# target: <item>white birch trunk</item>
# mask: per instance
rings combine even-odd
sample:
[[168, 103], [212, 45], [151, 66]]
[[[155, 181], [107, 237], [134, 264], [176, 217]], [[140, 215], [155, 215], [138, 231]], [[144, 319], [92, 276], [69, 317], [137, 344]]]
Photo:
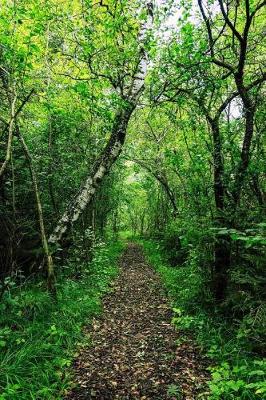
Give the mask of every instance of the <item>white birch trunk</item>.
[[[148, 12], [147, 21], [141, 27], [139, 35], [139, 50], [140, 58], [138, 71], [132, 78], [132, 83], [130, 88], [126, 97], [127, 106], [119, 110], [115, 118], [113, 128], [108, 142], [102, 153], [96, 161], [93, 167], [92, 172], [88, 177], [74, 198], [70, 203], [51, 234], [48, 241], [52, 244], [59, 244], [63, 236], [68, 230], [72, 223], [77, 220], [83, 211], [93, 198], [97, 189], [105, 175], [108, 174], [112, 166], [120, 154], [125, 140], [126, 132], [129, 120], [137, 104], [139, 98], [144, 88], [144, 81], [147, 73], [148, 57], [145, 51], [145, 42], [147, 30], [151, 28], [153, 19], [152, 13]], [[144, 2], [147, 8], [150, 6], [150, 2]]]
[[111, 167], [121, 152], [125, 137], [125, 133], [128, 122], [134, 108], [132, 104], [127, 110], [124, 110], [117, 114], [112, 134], [105, 148], [100, 156], [96, 161], [93, 167], [92, 173], [87, 178], [72, 201], [69, 204], [67, 208], [57, 224], [57, 225], [49, 238], [49, 243], [53, 243], [55, 244], [59, 243], [62, 237], [71, 225], [73, 223], [77, 220], [83, 211], [90, 202], [94, 196], [97, 188], [100, 184], [104, 176], [110, 171]]

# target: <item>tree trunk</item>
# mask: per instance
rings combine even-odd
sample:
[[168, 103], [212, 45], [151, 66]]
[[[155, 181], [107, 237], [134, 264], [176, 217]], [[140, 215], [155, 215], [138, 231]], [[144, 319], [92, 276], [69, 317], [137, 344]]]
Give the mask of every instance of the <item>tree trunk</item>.
[[[232, 220], [234, 220], [236, 211], [240, 201], [241, 192], [249, 163], [250, 159], [250, 150], [254, 129], [254, 121], [255, 109], [245, 89], [239, 85], [237, 86], [245, 108], [245, 132], [240, 161], [237, 169], [232, 194], [234, 200], [230, 210], [233, 216]], [[230, 267], [231, 259], [230, 239], [228, 235], [224, 234], [219, 236], [216, 240], [214, 253], [215, 253], [213, 284], [215, 298], [219, 302], [223, 301], [225, 297], [228, 281], [228, 271]], [[222, 156], [220, 135], [218, 121], [212, 119], [212, 125], [211, 123], [214, 145], [214, 185], [215, 201], [217, 213], [216, 221], [217, 227], [228, 227], [228, 222], [224, 215], [224, 193], [223, 176], [224, 172]]]
[[54, 157], [53, 152], [53, 141], [52, 122], [51, 117], [49, 114], [48, 124], [49, 128], [48, 137], [48, 148], [49, 154], [48, 175], [48, 186], [51, 202], [55, 216], [58, 217], [59, 214], [56, 200], [54, 191], [53, 178], [52, 179], [53, 173], [53, 161]]
[[214, 192], [216, 209], [218, 214], [222, 214], [224, 207], [224, 186], [223, 181], [224, 169], [222, 157], [222, 146], [219, 127], [219, 123], [218, 119], [214, 119], [210, 121], [212, 131], [213, 141], [213, 159], [214, 163], [213, 167], [214, 179]]
[[[217, 118], [210, 121], [212, 132], [214, 149], [213, 150], [213, 158], [214, 164], [213, 168], [214, 178], [214, 191], [216, 211], [215, 222], [217, 229], [224, 228], [227, 224], [224, 214], [224, 198], [225, 192], [223, 180], [224, 170], [222, 155], [222, 146], [218, 118]], [[214, 295], [217, 302], [220, 302], [224, 300], [228, 283], [228, 271], [230, 267], [231, 254], [230, 247], [230, 241], [228, 235], [224, 234], [225, 235], [217, 235], [215, 239], [214, 252], [214, 263], [212, 285]]]
[[120, 154], [124, 143], [128, 122], [135, 107], [134, 102], [128, 102], [127, 106], [118, 112], [115, 118], [112, 133], [108, 142], [102, 153], [94, 165], [91, 173], [81, 187], [77, 194], [68, 206], [65, 212], [59, 221], [56, 227], [49, 238], [49, 243], [54, 244], [58, 244], [71, 225], [78, 219], [80, 215], [93, 198], [97, 188], [101, 183], [104, 176], [108, 174], [112, 166]]
[[48, 291], [56, 298], [55, 276], [52, 257], [50, 253], [49, 247], [47, 239], [45, 230], [43, 214], [41, 201], [39, 192], [37, 179], [35, 171], [32, 164], [32, 159], [27, 145], [23, 137], [20, 132], [19, 126], [16, 126], [16, 132], [22, 144], [26, 157], [28, 161], [34, 191], [36, 200], [36, 204], [38, 213], [38, 217], [40, 229], [42, 244], [46, 260], [47, 272], [47, 283]]
[[240, 200], [242, 187], [245, 179], [246, 174], [250, 159], [250, 149], [254, 131], [254, 124], [255, 110], [251, 103], [252, 102], [248, 102], [248, 107], [245, 111], [245, 121], [246, 119], [245, 128], [245, 134], [241, 154], [241, 159], [238, 168], [236, 172], [236, 176], [232, 194], [234, 199], [235, 205], [235, 210], [239, 204]]

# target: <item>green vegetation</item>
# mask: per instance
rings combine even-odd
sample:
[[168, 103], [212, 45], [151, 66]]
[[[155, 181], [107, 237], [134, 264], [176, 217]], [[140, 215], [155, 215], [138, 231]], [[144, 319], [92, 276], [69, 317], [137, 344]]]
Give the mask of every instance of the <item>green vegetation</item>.
[[[212, 379], [209, 383], [210, 394], [208, 398], [214, 400], [221, 399], [260, 399], [265, 398], [266, 392], [265, 380], [266, 374], [266, 360], [258, 357], [253, 353], [251, 344], [255, 335], [259, 336], [265, 332], [265, 326], [255, 325], [257, 321], [248, 316], [241, 321], [221, 320], [220, 310], [211, 308], [207, 301], [209, 297], [198, 264], [193, 256], [184, 266], [177, 268], [170, 267], [165, 258], [162, 247], [157, 241], [140, 240], [144, 248], [147, 258], [162, 277], [171, 300], [174, 314], [173, 321], [180, 335], [180, 341], [185, 340], [185, 335], [192, 335], [204, 353], [208, 355], [211, 364], [215, 364], [210, 369]], [[262, 346], [263, 337], [257, 337]]]
[[[68, 384], [65, 368], [71, 362], [72, 346], [79, 340], [81, 325], [97, 311], [100, 296], [115, 273], [113, 258], [117, 253], [115, 241], [136, 238], [156, 241], [159, 247], [148, 251], [153, 258], [162, 251], [165, 262], [158, 258], [151, 259], [164, 278], [176, 310], [176, 323], [193, 331], [203, 349], [215, 363], [211, 386], [213, 399], [251, 399], [266, 396], [262, 381], [265, 373], [266, 319], [265, 264], [266, 242], [265, 203], [265, 105], [266, 59], [265, 30], [266, 0], [129, 0], [2, 0], [0, 10], [0, 302], [1, 399], [28, 398], [49, 398], [63, 392]], [[104, 250], [95, 251], [95, 244], [107, 242], [109, 265]], [[147, 247], [154, 242], [144, 242]]]
[[[70, 366], [77, 347], [88, 345], [89, 336], [85, 336], [81, 329], [85, 324], [89, 324], [92, 318], [101, 311], [101, 296], [110, 290], [109, 282], [117, 275], [117, 258], [123, 249], [124, 245], [118, 242], [107, 246], [103, 243], [98, 243], [91, 263], [80, 265], [80, 276], [68, 276], [73, 267], [69, 262], [64, 269], [68, 271], [59, 277], [57, 287], [58, 297], [57, 302], [50, 302], [48, 293], [43, 290], [43, 283], [34, 281], [26, 283], [21, 289], [11, 288], [6, 292], [1, 304], [0, 355], [0, 367], [1, 371], [0, 386], [1, 390], [0, 399], [26, 399], [57, 399], [65, 394], [71, 383], [71, 375]], [[77, 263], [76, 258], [71, 261]]]

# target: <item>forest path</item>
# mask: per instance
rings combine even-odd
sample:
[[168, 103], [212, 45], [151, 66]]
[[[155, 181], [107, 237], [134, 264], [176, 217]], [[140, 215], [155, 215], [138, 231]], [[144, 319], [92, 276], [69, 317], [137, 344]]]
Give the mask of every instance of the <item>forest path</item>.
[[[196, 399], [198, 393], [203, 391], [207, 377], [206, 366], [192, 342], [188, 340], [177, 346], [178, 334], [171, 323], [171, 311], [159, 277], [145, 261], [141, 247], [130, 242], [121, 259], [120, 264], [120, 274], [114, 284], [114, 290], [103, 300], [103, 315], [98, 319], [93, 321], [92, 326], [88, 327], [88, 333], [92, 341], [92, 346], [81, 350], [74, 364], [76, 388], [66, 398], [82, 400], [88, 399], [105, 400], [117, 399], [121, 400], [130, 399], [154, 400], [171, 399]], [[178, 394], [179, 389], [182, 394]]]

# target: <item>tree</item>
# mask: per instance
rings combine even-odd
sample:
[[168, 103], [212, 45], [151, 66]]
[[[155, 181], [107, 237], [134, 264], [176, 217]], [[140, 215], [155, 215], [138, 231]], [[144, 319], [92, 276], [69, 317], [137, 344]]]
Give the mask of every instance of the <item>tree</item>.
[[[198, 2], [204, 25], [197, 27], [190, 22], [185, 22], [181, 28], [179, 35], [181, 43], [174, 41], [171, 48], [166, 50], [166, 60], [163, 72], [164, 84], [160, 89], [156, 83], [155, 101], [166, 101], [175, 102], [182, 107], [182, 97], [188, 102], [196, 105], [202, 115], [204, 115], [211, 130], [212, 137], [213, 177], [213, 188], [216, 211], [215, 225], [219, 231], [223, 227], [231, 228], [235, 226], [240, 198], [251, 157], [251, 149], [254, 132], [255, 113], [258, 106], [257, 100], [262, 84], [265, 80], [265, 72], [252, 61], [260, 49], [260, 41], [262, 37], [261, 13], [265, 2], [258, 2], [251, 6], [249, 1], [245, 1], [245, 7], [240, 3], [228, 5], [226, 10], [223, 1], [219, 1], [220, 12], [211, 12], [211, 2]], [[224, 163], [226, 156], [222, 131], [225, 125], [224, 114], [238, 97], [241, 101], [243, 108], [244, 129], [239, 159], [230, 175], [229, 181], [226, 181], [226, 176]], [[214, 274], [213, 283], [215, 296], [218, 302], [224, 299], [226, 290], [231, 256], [230, 243], [227, 236], [220, 235], [216, 238], [214, 253]], [[257, 25], [251, 25], [255, 20]]]
[[[137, 41], [138, 43], [138, 55], [131, 71], [122, 71], [123, 76], [119, 75], [116, 81], [109, 75], [103, 76], [112, 83], [114, 89], [118, 88], [120, 99], [120, 104], [115, 116], [113, 123], [112, 131], [109, 139], [101, 154], [97, 159], [93, 167], [91, 172], [77, 194], [71, 202], [61, 218], [57, 224], [49, 238], [50, 244], [57, 244], [61, 239], [63, 235], [71, 224], [77, 220], [84, 209], [90, 202], [103, 178], [110, 170], [112, 166], [120, 154], [125, 140], [127, 126], [132, 113], [136, 107], [140, 96], [144, 88], [144, 82], [146, 74], [148, 60], [147, 53], [145, 49], [145, 44], [147, 32], [151, 25], [152, 19], [151, 13], [149, 10], [147, 20], [140, 28]], [[90, 57], [89, 62], [90, 71], [94, 74], [97, 75], [92, 66], [93, 63]], [[109, 11], [109, 6], [106, 10]]]

